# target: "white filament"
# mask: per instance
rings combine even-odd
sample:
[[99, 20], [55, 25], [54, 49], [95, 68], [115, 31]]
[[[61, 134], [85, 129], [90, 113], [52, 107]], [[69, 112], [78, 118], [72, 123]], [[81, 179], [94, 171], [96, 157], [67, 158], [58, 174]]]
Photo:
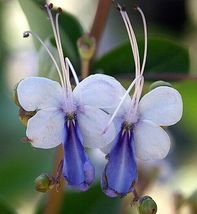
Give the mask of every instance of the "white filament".
[[135, 78], [128, 88], [123, 97], [122, 97], [120, 102], [116, 108], [106, 127], [103, 132], [104, 133], [106, 132], [114, 119], [118, 112], [120, 108], [124, 102], [126, 98], [132, 89], [133, 87], [139, 79], [144, 78], [141, 76], [137, 76], [139, 77]]
[[144, 33], [144, 40], [145, 38], [144, 43], [144, 54], [143, 61], [141, 69], [141, 75], [143, 74], [145, 66], [147, 55], [147, 26], [145, 17], [143, 11], [142, 12], [141, 8], [137, 7], [137, 9], [141, 15], [143, 21]]
[[31, 34], [33, 36], [40, 42], [47, 52], [51, 58], [57, 70], [60, 80], [62, 86], [64, 86], [64, 83], [60, 69], [53, 55], [45, 44], [37, 33], [30, 31], [26, 31], [25, 33]]
[[66, 56], [65, 61], [69, 66], [71, 70], [73, 76], [76, 84], [77, 86], [79, 84], [79, 80], [76, 73], [74, 68], [68, 57], [67, 58]]

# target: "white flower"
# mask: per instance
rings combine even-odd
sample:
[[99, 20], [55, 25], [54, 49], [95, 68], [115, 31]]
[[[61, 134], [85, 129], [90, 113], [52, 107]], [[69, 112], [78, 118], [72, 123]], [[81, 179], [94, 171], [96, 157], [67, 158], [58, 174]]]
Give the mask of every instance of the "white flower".
[[[113, 114], [104, 131], [104, 133], [108, 133], [108, 128], [114, 123], [117, 131], [116, 137], [112, 144], [103, 149], [108, 154], [107, 156], [108, 162], [105, 168], [101, 181], [103, 191], [110, 197], [123, 196], [134, 190], [134, 185], [137, 179], [137, 172], [136, 157], [142, 160], [155, 160], [164, 158], [168, 153], [170, 149], [170, 139], [166, 131], [160, 126], [169, 126], [178, 122], [181, 118], [183, 109], [182, 98], [178, 91], [170, 87], [164, 86], [158, 87], [146, 94], [140, 99], [143, 88], [144, 81], [143, 74], [145, 64], [147, 47], [147, 35], [145, 18], [140, 8], [137, 8], [141, 15], [143, 20], [145, 32], [145, 46], [143, 63], [141, 67], [140, 65], [139, 53], [135, 36], [130, 22], [127, 13], [118, 5], [121, 14], [127, 28], [133, 52], [136, 69], [136, 79], [133, 81], [125, 94], [118, 94], [123, 97]], [[135, 88], [133, 96], [129, 98], [128, 94], [135, 85]]]
[[[102, 148], [112, 141], [115, 136], [115, 129], [112, 124], [106, 134], [102, 135], [104, 126], [111, 117], [101, 108], [114, 108], [120, 100], [118, 94], [125, 90], [114, 78], [104, 75], [98, 74], [90, 76], [79, 83], [77, 76], [68, 58], [64, 59], [58, 25], [58, 19], [59, 13], [56, 14], [56, 24], [55, 24], [50, 10], [51, 6], [46, 5], [47, 12], [51, 21], [53, 29], [60, 60], [61, 70], [58, 64], [49, 50], [38, 35], [34, 32], [28, 31], [24, 32], [24, 37], [28, 37], [31, 34], [39, 40], [49, 54], [55, 65], [58, 72], [61, 84], [46, 78], [40, 77], [30, 77], [23, 80], [18, 84], [17, 91], [18, 100], [22, 108], [26, 111], [34, 111], [37, 113], [28, 120], [26, 134], [33, 147], [48, 149], [63, 144], [64, 150], [64, 157], [63, 174], [69, 185], [85, 191], [94, 180], [94, 169], [85, 151], [84, 147], [93, 148]], [[73, 91], [70, 82], [70, 69], [77, 85]], [[101, 95], [100, 88], [105, 93]], [[115, 90], [110, 90], [115, 88]]]

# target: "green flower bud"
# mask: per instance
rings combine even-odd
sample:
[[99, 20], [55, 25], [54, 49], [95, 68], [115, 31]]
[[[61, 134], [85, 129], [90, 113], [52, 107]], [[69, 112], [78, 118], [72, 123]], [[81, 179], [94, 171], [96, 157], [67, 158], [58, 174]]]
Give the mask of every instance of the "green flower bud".
[[36, 111], [26, 111], [21, 107], [19, 110], [19, 118], [21, 122], [24, 126], [28, 126], [27, 125], [28, 120], [36, 114]]
[[77, 43], [79, 52], [81, 59], [86, 60], [90, 60], [93, 56], [95, 52], [96, 48], [96, 42], [94, 38], [87, 34], [84, 35], [78, 39]]
[[168, 83], [170, 82], [164, 82], [166, 81], [158, 80], [160, 81], [156, 81], [150, 85], [149, 90], [152, 90], [158, 87], [163, 86], [173, 87], [172, 84]]
[[44, 173], [42, 174], [35, 179], [35, 187], [38, 192], [42, 192], [44, 193], [50, 190], [51, 178], [46, 174]]
[[139, 213], [142, 214], [156, 214], [157, 212], [157, 205], [155, 201], [149, 196], [145, 196], [141, 198], [139, 202]]

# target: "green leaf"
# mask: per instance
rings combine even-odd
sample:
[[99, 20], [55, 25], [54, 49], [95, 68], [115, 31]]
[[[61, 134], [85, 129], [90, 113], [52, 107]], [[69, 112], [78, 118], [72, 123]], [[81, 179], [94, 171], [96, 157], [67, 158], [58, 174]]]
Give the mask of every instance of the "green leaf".
[[[78, 70], [80, 64], [78, 51], [77, 46], [77, 39], [82, 36], [84, 32], [82, 27], [78, 20], [72, 15], [69, 13], [64, 11], [60, 14], [59, 19], [59, 23], [60, 33], [64, 54], [64, 56], [70, 58], [70, 59], [74, 66], [76, 70]], [[19, 2], [25, 14], [31, 29], [33, 31], [39, 34], [43, 41], [49, 39], [53, 34], [53, 38], [54, 38], [50, 21], [48, 19], [47, 14], [43, 8], [41, 11], [39, 1], [27, 0], [19, 0]], [[34, 39], [36, 47], [38, 48], [40, 47], [40, 43]], [[55, 15], [56, 11], [54, 9], [52, 12], [54, 16], [54, 21], [55, 19]], [[55, 42], [51, 43], [56, 47]], [[55, 52], [54, 51], [52, 47], [52, 52]], [[44, 63], [43, 59], [40, 60]], [[47, 57], [43, 56], [45, 57], [43, 58], [49, 58]], [[28, 29], [24, 29], [24, 31], [26, 30]], [[48, 63], [48, 61], [44, 62]]]
[[5, 214], [15, 214], [16, 213], [12, 207], [2, 198], [0, 196], [0, 213]]
[[[189, 61], [189, 56], [188, 51], [186, 48], [175, 42], [164, 38], [149, 38], [148, 43], [148, 52], [145, 70], [145, 72], [175, 72], [180, 73], [188, 72], [190, 64]], [[125, 74], [129, 73], [134, 72], [134, 63], [131, 48], [129, 43], [126, 43], [114, 49], [100, 58], [95, 62], [93, 67], [95, 71], [101, 70], [105, 73], [110, 75], [119, 74]], [[141, 62], [143, 58], [143, 52], [144, 44], [142, 40], [138, 41], [139, 47]]]
[[[31, 30], [39, 34], [42, 39], [46, 39], [51, 33], [52, 35], [52, 30], [50, 24], [50, 22], [48, 21], [46, 13], [33, 1], [31, 0], [18, 0], [23, 11], [26, 17], [29, 24]], [[40, 43], [34, 40], [37, 48], [40, 47]], [[30, 30], [28, 29], [24, 29], [24, 31], [26, 30]]]

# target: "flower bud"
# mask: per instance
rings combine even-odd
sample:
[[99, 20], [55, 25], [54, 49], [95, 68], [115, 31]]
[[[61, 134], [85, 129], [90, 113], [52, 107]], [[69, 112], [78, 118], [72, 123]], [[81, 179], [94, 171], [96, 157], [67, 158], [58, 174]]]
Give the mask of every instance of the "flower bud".
[[87, 34], [84, 35], [78, 39], [77, 43], [79, 52], [81, 59], [86, 60], [90, 60], [93, 56], [95, 52], [96, 48], [96, 42], [94, 38]]
[[45, 173], [42, 173], [42, 174], [38, 176], [35, 180], [35, 187], [38, 192], [42, 192], [44, 193], [48, 191], [54, 187], [52, 186], [54, 186], [52, 181], [53, 181], [52, 177], [51, 179], [50, 176]]
[[160, 81], [156, 81], [151, 84], [149, 88], [149, 90], [152, 90], [158, 87], [163, 86], [173, 87], [172, 84], [168, 83], [170, 82], [164, 82], [166, 81], [158, 80]]
[[28, 126], [27, 125], [28, 120], [36, 114], [36, 111], [26, 111], [21, 107], [19, 110], [19, 118], [21, 122], [24, 126]]
[[139, 202], [139, 213], [142, 214], [156, 214], [157, 212], [157, 205], [155, 201], [149, 196], [145, 196], [141, 198]]

